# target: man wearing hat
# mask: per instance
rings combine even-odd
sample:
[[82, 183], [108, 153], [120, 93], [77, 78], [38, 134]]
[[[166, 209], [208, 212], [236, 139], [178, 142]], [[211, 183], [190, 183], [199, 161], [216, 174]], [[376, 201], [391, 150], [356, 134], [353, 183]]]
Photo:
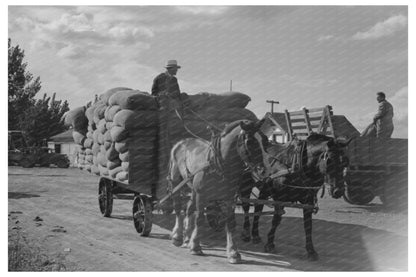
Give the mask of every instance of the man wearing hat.
[[390, 138], [393, 132], [394, 127], [393, 124], [393, 106], [385, 99], [386, 97], [384, 93], [382, 92], [378, 92], [377, 95], [377, 100], [379, 104], [378, 112], [376, 114], [373, 119], [373, 123], [375, 124], [376, 128], [376, 137], [381, 138]]
[[175, 98], [180, 98], [180, 90], [177, 79], [175, 76], [179, 68], [182, 68], [178, 65], [176, 60], [169, 60], [165, 67], [167, 72], [162, 73], [155, 77], [153, 81], [152, 90], [152, 95], [157, 96], [162, 93], [164, 93]]

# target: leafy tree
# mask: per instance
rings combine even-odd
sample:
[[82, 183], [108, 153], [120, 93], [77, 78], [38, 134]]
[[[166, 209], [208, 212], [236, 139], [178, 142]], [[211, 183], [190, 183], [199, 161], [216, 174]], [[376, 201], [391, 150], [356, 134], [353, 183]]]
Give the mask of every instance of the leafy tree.
[[61, 119], [64, 113], [69, 110], [68, 103], [66, 100], [64, 102], [55, 100], [55, 93], [53, 94], [52, 99], [45, 94], [42, 99], [35, 99], [36, 94], [40, 91], [41, 87], [40, 77], [34, 79], [32, 74], [26, 70], [27, 64], [23, 60], [25, 55], [23, 50], [18, 46], [11, 46], [11, 41], [9, 38], [8, 44], [8, 118], [9, 130], [23, 130], [29, 145], [41, 145], [42, 141], [65, 130], [65, 128]]

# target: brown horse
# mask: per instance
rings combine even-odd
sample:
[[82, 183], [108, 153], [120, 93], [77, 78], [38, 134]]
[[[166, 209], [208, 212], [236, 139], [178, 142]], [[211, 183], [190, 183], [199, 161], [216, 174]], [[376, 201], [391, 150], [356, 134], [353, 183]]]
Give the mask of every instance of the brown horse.
[[246, 120], [234, 122], [228, 125], [219, 136], [210, 143], [201, 139], [189, 138], [179, 141], [171, 150], [169, 175], [168, 180], [173, 188], [184, 179], [189, 179], [188, 186], [191, 190], [191, 199], [188, 204], [185, 223], [185, 233], [183, 216], [181, 214], [181, 197], [179, 193], [172, 194], [176, 216], [176, 221], [171, 237], [174, 245], [179, 246], [183, 243], [190, 248], [192, 255], [204, 255], [200, 245], [201, 233], [200, 229], [204, 221], [204, 210], [213, 200], [220, 204], [221, 212], [225, 219], [225, 227], [227, 238], [227, 255], [229, 263], [237, 263], [241, 261], [241, 256], [238, 251], [233, 236], [235, 230], [234, 203], [244, 171], [248, 165], [255, 176], [266, 177], [269, 173], [268, 155], [266, 155], [267, 139], [259, 130], [264, 121], [254, 122]]
[[[304, 228], [306, 237], [306, 249], [309, 260], [318, 260], [318, 255], [313, 246], [312, 239], [312, 213], [317, 211], [317, 192], [325, 183], [329, 184], [329, 193], [334, 198], [340, 198], [344, 193], [344, 183], [343, 172], [344, 168], [348, 166], [348, 161], [343, 152], [343, 148], [347, 146], [350, 141], [346, 142], [340, 142], [330, 137], [318, 134], [312, 134], [305, 140], [294, 140], [288, 144], [275, 144], [270, 146], [267, 150], [271, 158], [271, 179], [265, 182], [258, 182], [254, 184], [253, 180], [249, 174], [246, 174], [240, 189], [240, 194], [242, 198], [249, 198], [254, 185], [260, 189], [259, 199], [264, 200], [271, 196], [274, 201], [289, 202], [296, 202], [316, 207], [315, 209], [305, 208], [303, 210]], [[265, 252], [273, 252], [275, 248], [274, 241], [276, 229], [280, 223], [284, 212], [283, 207], [276, 205], [272, 223], [272, 227], [268, 234], [267, 244], [264, 246]], [[261, 243], [258, 231], [258, 224], [263, 205], [255, 205], [255, 214], [251, 234], [253, 243]], [[243, 202], [243, 208], [245, 215], [242, 237], [243, 241], [250, 241], [250, 222], [248, 214], [249, 208], [249, 204]], [[288, 173], [273, 179], [272, 177], [278, 172], [286, 172]]]

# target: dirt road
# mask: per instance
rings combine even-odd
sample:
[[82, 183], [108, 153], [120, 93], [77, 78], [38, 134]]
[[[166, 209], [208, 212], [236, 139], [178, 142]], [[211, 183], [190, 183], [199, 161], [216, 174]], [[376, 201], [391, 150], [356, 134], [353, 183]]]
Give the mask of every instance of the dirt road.
[[[56, 256], [63, 256], [70, 270], [103, 271], [357, 271], [407, 271], [408, 235], [406, 213], [394, 213], [384, 210], [377, 199], [370, 206], [352, 206], [341, 200], [335, 200], [325, 197], [319, 200], [320, 211], [314, 218], [314, 227], [313, 236], [315, 247], [320, 256], [320, 260], [316, 262], [308, 262], [305, 258], [303, 225], [300, 210], [287, 209], [281, 224], [277, 231], [276, 242], [277, 250], [276, 254], [263, 254], [263, 244], [244, 243], [238, 240], [243, 260], [243, 264], [233, 265], [227, 263], [225, 249], [225, 234], [212, 232], [207, 226], [203, 232], [210, 238], [203, 240], [205, 257], [190, 255], [187, 249], [177, 248], [170, 243], [169, 234], [174, 222], [174, 217], [155, 214], [152, 232], [149, 238], [140, 237], [134, 229], [131, 217], [131, 209], [132, 201], [115, 199], [112, 218], [102, 218], [98, 208], [97, 191], [98, 177], [77, 169], [40, 168], [26, 169], [18, 167], [9, 167], [8, 201], [9, 213], [9, 232], [15, 232], [17, 225], [22, 233], [49, 255]], [[270, 224], [270, 217], [264, 216], [260, 221], [261, 235], [264, 241]], [[242, 217], [238, 213], [237, 218], [239, 230], [241, 230]]]

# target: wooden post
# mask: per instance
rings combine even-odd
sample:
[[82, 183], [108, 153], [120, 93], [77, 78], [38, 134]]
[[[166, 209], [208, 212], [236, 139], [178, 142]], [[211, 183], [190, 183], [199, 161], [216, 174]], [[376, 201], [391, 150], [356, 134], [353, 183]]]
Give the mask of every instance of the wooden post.
[[290, 141], [293, 139], [293, 134], [291, 133], [293, 133], [290, 117], [290, 115], [287, 109], [286, 108], [285, 113], [286, 121], [288, 129], [289, 142]]
[[308, 135], [310, 135], [312, 131], [312, 127], [310, 121], [308, 113], [308, 110], [305, 108], [303, 108], [303, 111], [306, 125], [308, 133]]

